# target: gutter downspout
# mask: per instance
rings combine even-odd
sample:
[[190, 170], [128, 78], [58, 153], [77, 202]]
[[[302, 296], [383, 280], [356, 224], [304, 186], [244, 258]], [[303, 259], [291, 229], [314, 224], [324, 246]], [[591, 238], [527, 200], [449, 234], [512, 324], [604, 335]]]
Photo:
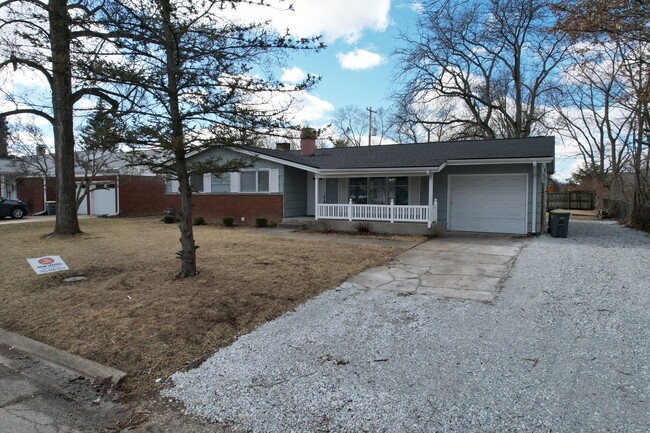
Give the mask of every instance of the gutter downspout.
[[47, 177], [45, 176], [43, 176], [43, 210], [45, 213], [46, 215], [47, 211]]
[[532, 234], [536, 234], [538, 233], [536, 225], [537, 205], [537, 163], [535, 160], [532, 165], [533, 178], [532, 193], [533, 198], [532, 211]]

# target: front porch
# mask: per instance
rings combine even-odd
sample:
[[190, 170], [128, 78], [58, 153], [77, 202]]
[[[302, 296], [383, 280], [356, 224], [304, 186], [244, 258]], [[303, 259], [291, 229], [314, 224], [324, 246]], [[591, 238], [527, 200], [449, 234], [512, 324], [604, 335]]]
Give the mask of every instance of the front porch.
[[347, 204], [323, 204], [319, 203], [316, 209], [315, 220], [324, 219], [355, 221], [380, 221], [392, 223], [399, 222], [418, 222], [427, 223], [427, 228], [431, 228], [432, 223], [437, 221], [437, 200], [434, 200], [433, 204], [429, 206], [415, 205], [395, 205], [392, 198], [389, 205], [381, 205], [355, 204], [351, 198]]
[[[314, 176], [308, 188], [308, 206], [315, 221], [325, 220], [351, 223], [362, 221], [388, 224], [401, 223], [414, 223], [422, 226], [428, 231], [438, 219], [438, 202], [433, 196], [433, 172], [389, 175], [358, 177]], [[396, 228], [388, 228], [387, 231], [394, 232]]]

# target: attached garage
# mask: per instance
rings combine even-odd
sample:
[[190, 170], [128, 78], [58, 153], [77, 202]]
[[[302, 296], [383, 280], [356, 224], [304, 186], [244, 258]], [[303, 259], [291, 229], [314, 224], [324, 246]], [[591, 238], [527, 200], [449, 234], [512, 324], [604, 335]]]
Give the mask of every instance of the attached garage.
[[[91, 214], [92, 215], [108, 215], [117, 213], [116, 200], [116, 183], [98, 182], [100, 183], [93, 183], [93, 186], [89, 194], [85, 196], [80, 206], [79, 207], [78, 214], [83, 215]], [[76, 187], [80, 188], [82, 187], [79, 182]]]
[[448, 229], [455, 231], [527, 234], [528, 196], [528, 174], [495, 174], [493, 175], [449, 175]]

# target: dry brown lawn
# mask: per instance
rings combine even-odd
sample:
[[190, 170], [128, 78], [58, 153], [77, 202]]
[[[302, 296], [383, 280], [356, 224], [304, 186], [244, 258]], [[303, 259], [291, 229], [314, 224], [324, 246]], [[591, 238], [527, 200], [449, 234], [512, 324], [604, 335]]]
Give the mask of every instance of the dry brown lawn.
[[[47, 238], [52, 223], [0, 225], [0, 326], [87, 358], [118, 368], [130, 374], [123, 386], [128, 397], [139, 398], [151, 395], [161, 386], [155, 379], [164, 379], [173, 372], [194, 366], [241, 335], [282, 314], [366, 268], [385, 263], [401, 250], [371, 244], [353, 245], [330, 242], [264, 236], [254, 229], [229, 229], [211, 225], [195, 227], [198, 250], [199, 276], [187, 279], [175, 278], [181, 264], [174, 256], [179, 247], [177, 225], [166, 225], [156, 219], [85, 219], [80, 222], [84, 234], [69, 238]], [[44, 255], [60, 255], [72, 270], [68, 272], [37, 276], [25, 259]], [[64, 283], [63, 279], [70, 276], [87, 276], [88, 280], [76, 283]]]

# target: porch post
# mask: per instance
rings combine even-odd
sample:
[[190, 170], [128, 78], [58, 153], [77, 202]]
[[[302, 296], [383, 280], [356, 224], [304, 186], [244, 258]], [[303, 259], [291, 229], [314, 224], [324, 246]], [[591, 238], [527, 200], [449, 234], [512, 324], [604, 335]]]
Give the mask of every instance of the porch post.
[[393, 223], [394, 223], [394, 199], [391, 199], [390, 202], [390, 222]]
[[537, 162], [533, 160], [532, 167], [532, 175], [533, 179], [532, 186], [532, 217], [531, 232], [536, 235], [537, 231], [536, 227], [537, 197]]
[[353, 202], [352, 198], [349, 199], [348, 208], [348, 220], [351, 221], [352, 221], [352, 214]]
[[433, 172], [428, 172], [429, 177], [428, 198], [429, 213], [428, 218], [428, 228], [430, 229], [432, 225], [433, 219], [434, 200], [433, 187], [434, 184], [433, 179]]
[[319, 220], [319, 199], [318, 201], [319, 195], [319, 177], [315, 176], [314, 175], [315, 189], [315, 220]]

